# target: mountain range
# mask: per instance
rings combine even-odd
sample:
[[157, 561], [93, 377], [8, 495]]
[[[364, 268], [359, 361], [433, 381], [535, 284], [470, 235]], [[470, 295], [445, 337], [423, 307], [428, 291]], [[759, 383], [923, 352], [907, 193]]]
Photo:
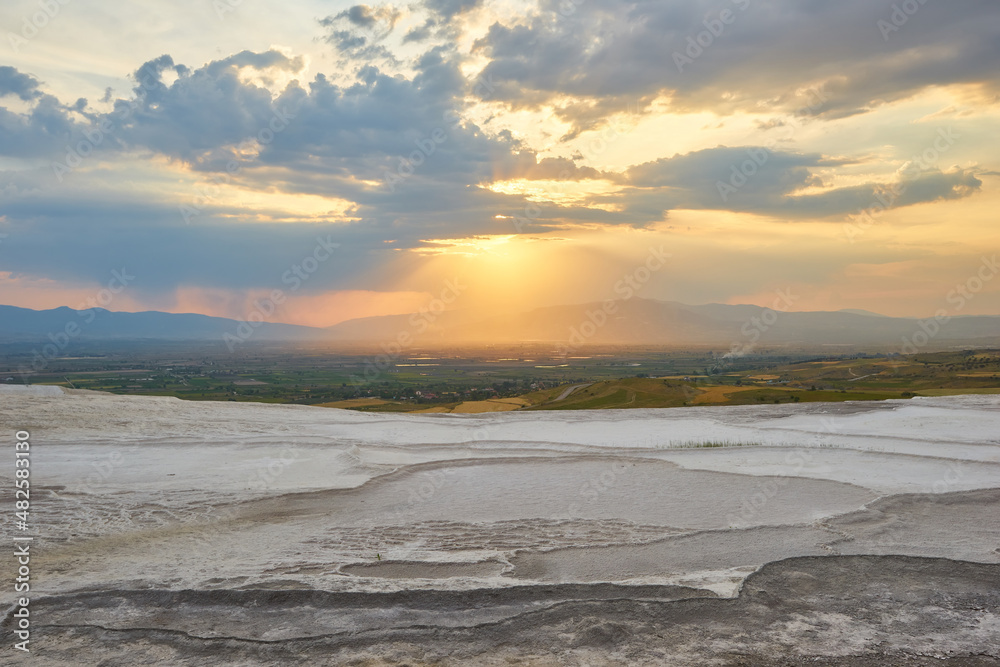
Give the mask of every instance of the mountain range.
[[671, 302], [635, 298], [621, 301], [545, 307], [519, 313], [488, 316], [463, 310], [361, 318], [322, 328], [267, 322], [249, 323], [197, 314], [174, 314], [154, 311], [133, 313], [95, 309], [84, 311], [62, 308], [41, 311], [0, 305], [0, 342], [55, 342], [71, 339], [92, 340], [235, 340], [386, 344], [398, 343], [401, 347], [459, 343], [504, 343], [527, 342], [551, 343], [569, 353], [587, 344], [676, 345], [721, 345], [734, 349], [765, 345], [833, 346], [838, 345], [884, 345], [920, 348], [956, 345], [1000, 345], [1000, 316], [968, 316], [919, 319], [890, 317], [859, 310], [824, 312], [783, 312], [753, 305], [704, 304], [694, 306]]

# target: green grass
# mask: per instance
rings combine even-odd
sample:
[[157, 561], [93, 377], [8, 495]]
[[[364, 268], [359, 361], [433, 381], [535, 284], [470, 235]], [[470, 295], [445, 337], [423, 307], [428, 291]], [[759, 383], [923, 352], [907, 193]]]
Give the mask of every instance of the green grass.
[[[558, 410], [656, 408], [682, 406], [699, 392], [689, 383], [662, 380], [653, 378], [625, 378], [617, 380], [605, 380], [577, 390], [561, 401], [553, 400], [562, 393], [562, 387], [547, 393], [542, 402], [527, 409]], [[526, 399], [531, 400], [529, 394]]]
[[809, 402], [835, 402], [877, 400], [896, 399], [901, 398], [901, 392], [887, 391], [847, 391], [819, 390], [815, 391], [780, 389], [763, 389], [759, 389], [733, 393], [725, 405], [742, 405]]
[[[1000, 350], [953, 351], [902, 357], [870, 354], [836, 357], [778, 350], [752, 355], [724, 367], [724, 372], [706, 376], [717, 364], [719, 351], [651, 348], [615, 348], [587, 351], [564, 367], [553, 368], [552, 347], [428, 351], [440, 365], [415, 368], [400, 366], [379, 374], [372, 382], [357, 384], [354, 380], [363, 375], [374, 354], [346, 353], [284, 347], [249, 347], [239, 357], [210, 348], [162, 345], [121, 349], [117, 345], [55, 360], [28, 380], [35, 384], [51, 384], [123, 394], [173, 396], [188, 400], [245, 401], [300, 404], [320, 404], [352, 398], [382, 398], [388, 404], [353, 408], [364, 411], [404, 412], [499, 397], [522, 397], [533, 410], [664, 408], [689, 405], [709, 387], [742, 387], [720, 403], [704, 403], [706, 408], [723, 405], [759, 405], [780, 403], [861, 401], [964, 394], [1000, 394]], [[31, 347], [8, 345], [0, 358], [0, 378], [12, 375], [30, 358]], [[592, 383], [560, 401], [555, 400], [570, 385]], [[263, 385], [238, 385], [234, 382], [251, 378]], [[437, 394], [437, 399], [416, 398], [416, 392]], [[773, 382], [751, 378], [773, 375]]]

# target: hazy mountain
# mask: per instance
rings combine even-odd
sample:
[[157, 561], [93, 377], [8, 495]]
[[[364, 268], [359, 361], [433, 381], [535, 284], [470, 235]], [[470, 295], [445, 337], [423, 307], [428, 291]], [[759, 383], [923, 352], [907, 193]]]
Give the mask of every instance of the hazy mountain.
[[875, 317], [885, 317], [887, 316], [862, 309], [843, 309], [835, 312], [849, 313], [868, 316]]
[[[134, 313], [110, 311], [101, 308], [79, 311], [66, 307], [40, 311], [10, 306], [0, 306], [0, 342], [45, 340], [66, 335], [73, 339], [155, 339], [188, 340], [222, 339], [225, 334], [238, 335], [237, 328], [241, 323], [234, 320], [197, 314], [176, 314], [153, 311]], [[324, 330], [280, 323], [261, 323], [252, 334], [254, 340], [304, 340], [322, 337]]]
[[[485, 316], [467, 310], [353, 319], [325, 329], [267, 322], [254, 328], [253, 341], [271, 340], [382, 344], [398, 343], [404, 349], [418, 344], [547, 342], [572, 351], [586, 344], [640, 344], [732, 346], [788, 344], [806, 346], [835, 345], [902, 345], [904, 337], [922, 346], [931, 340], [934, 347], [965, 344], [1000, 345], [1000, 317], [958, 317], [941, 324], [913, 319], [888, 317], [865, 311], [809, 312], [783, 313], [757, 306], [716, 304], [692, 305], [635, 298], [608, 305], [604, 302], [546, 307], [520, 313]], [[249, 326], [239, 321], [201, 315], [154, 312], [128, 313], [103, 310], [77, 311], [68, 308], [40, 311], [0, 305], [0, 342], [48, 340], [76, 325], [79, 339], [221, 340], [225, 334], [237, 335]]]
[[819, 345], [901, 345], [904, 337], [924, 345], [923, 336], [929, 331], [937, 332], [929, 338], [936, 344], [1000, 344], [1000, 317], [960, 317], [941, 324], [925, 320], [926, 330], [921, 328], [921, 320], [888, 317], [866, 311], [812, 312], [779, 313], [759, 306], [715, 304], [693, 306], [677, 303], [634, 298], [605, 309], [603, 302], [541, 308], [521, 313], [478, 318], [459, 311], [444, 313], [434, 319], [429, 316], [400, 316], [368, 318], [348, 321], [329, 328], [331, 340], [388, 342], [408, 339], [423, 343], [442, 342], [490, 343], [544, 341], [575, 348], [585, 343], [608, 344], [720, 345], [775, 344]]

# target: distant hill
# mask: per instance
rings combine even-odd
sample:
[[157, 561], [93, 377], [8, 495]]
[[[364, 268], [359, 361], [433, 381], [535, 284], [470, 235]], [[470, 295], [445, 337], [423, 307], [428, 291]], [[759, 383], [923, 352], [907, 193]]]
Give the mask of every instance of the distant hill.
[[836, 312], [856, 314], [874, 317], [885, 317], [887, 316], [861, 309], [843, 309]]
[[[134, 313], [110, 311], [98, 308], [87, 311], [79, 311], [66, 307], [40, 311], [10, 306], [0, 306], [0, 342], [12, 342], [46, 340], [63, 332], [77, 331], [72, 337], [82, 339], [109, 339], [220, 340], [227, 333], [235, 335], [240, 322], [234, 320], [195, 314], [176, 314], [152, 311]], [[324, 336], [322, 329], [277, 323], [262, 323], [253, 333], [254, 340], [315, 340]]]
[[[866, 311], [808, 312], [778, 313], [760, 306], [716, 304], [691, 306], [679, 303], [636, 298], [616, 303], [612, 310], [599, 303], [547, 307], [525, 312], [476, 319], [460, 311], [445, 312], [431, 322], [418, 316], [375, 317], [348, 321], [329, 328], [330, 341], [393, 341], [406, 334], [423, 343], [446, 342], [493, 343], [520, 342], [550, 342], [576, 348], [585, 343], [600, 344], [723, 345], [727, 347], [750, 344], [843, 345], [901, 345], [904, 337], [911, 339], [921, 330], [919, 319], [889, 317]], [[995, 345], [1000, 343], [1000, 317], [958, 317], [944, 323], [933, 339], [933, 347], [949, 344]]]
[[[460, 343], [479, 344], [526, 342], [551, 343], [572, 351], [588, 344], [745, 346], [750, 344], [815, 346], [902, 345], [903, 338], [925, 340], [918, 319], [888, 317], [866, 311], [808, 312], [779, 313], [759, 306], [717, 304], [693, 305], [636, 298], [607, 305], [603, 302], [546, 307], [520, 313], [484, 316], [461, 310], [430, 314], [399, 315], [353, 319], [325, 329], [276, 323], [262, 323], [254, 331], [253, 340], [374, 344], [399, 342], [404, 346]], [[201, 315], [154, 312], [127, 313], [96, 309], [91, 313], [64, 308], [41, 311], [0, 305], [0, 342], [43, 340], [64, 330], [68, 323], [77, 323], [80, 339], [220, 340], [226, 334], [236, 334], [240, 321]], [[1000, 317], [966, 317], [951, 318], [929, 341], [937, 348], [953, 345], [1000, 345]]]

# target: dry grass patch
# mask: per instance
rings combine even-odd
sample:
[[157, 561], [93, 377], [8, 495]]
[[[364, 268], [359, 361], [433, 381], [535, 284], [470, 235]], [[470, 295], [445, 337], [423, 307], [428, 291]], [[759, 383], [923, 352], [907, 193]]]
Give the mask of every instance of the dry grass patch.
[[752, 386], [744, 387], [722, 386], [714, 386], [716, 387], [699, 388], [703, 393], [693, 399], [689, 404], [693, 405], [720, 404], [728, 402], [730, 396], [735, 393], [759, 389], [759, 387]]
[[460, 404], [453, 409], [451, 412], [469, 414], [512, 411], [530, 405], [528, 401], [522, 398], [517, 397], [509, 398], [494, 399], [479, 401], [467, 401]]

